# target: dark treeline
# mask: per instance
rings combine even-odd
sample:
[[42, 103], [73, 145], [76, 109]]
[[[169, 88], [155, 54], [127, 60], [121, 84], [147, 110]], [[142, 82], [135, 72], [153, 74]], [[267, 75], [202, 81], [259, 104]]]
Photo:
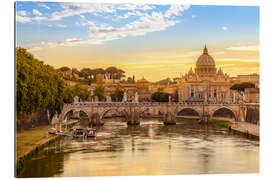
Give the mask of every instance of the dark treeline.
[[246, 91], [245, 90], [245, 88], [255, 88], [255, 84], [254, 84], [250, 82], [244, 82], [235, 84], [233, 86], [232, 85], [230, 89], [232, 90], [236, 90], [240, 92]]
[[82, 77], [87, 80], [95, 80], [97, 74], [106, 74], [109, 79], [120, 79], [126, 76], [124, 75], [125, 71], [122, 70], [112, 66], [105, 69], [99, 68], [93, 69], [87, 68], [83, 68], [80, 70], [79, 70], [75, 68], [70, 68], [66, 66], [63, 67], [59, 68], [60, 71], [64, 73], [70, 71], [71, 75], [70, 73], [71, 76], [72, 74], [74, 79], [74, 74], [76, 74], [80, 77]]
[[60, 113], [65, 103], [69, 103], [73, 102], [74, 93], [72, 89], [68, 86], [62, 78], [62, 74], [51, 66], [47, 65], [35, 58], [28, 52], [23, 48], [16, 48], [16, 102], [17, 124], [18, 127], [23, 126], [23, 124], [32, 124], [26, 121], [34, 121], [30, 119], [31, 115], [39, 113], [49, 114], [49, 119], [53, 117], [56, 113]]

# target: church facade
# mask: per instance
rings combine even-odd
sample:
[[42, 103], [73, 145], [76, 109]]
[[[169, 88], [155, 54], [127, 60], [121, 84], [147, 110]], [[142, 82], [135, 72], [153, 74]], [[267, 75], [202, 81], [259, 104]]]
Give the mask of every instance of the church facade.
[[178, 100], [181, 101], [200, 102], [204, 101], [210, 103], [226, 103], [226, 102], [230, 103], [238, 101], [240, 97], [238, 93], [229, 89], [235, 83], [234, 79], [227, 74], [223, 72], [221, 68], [217, 69], [215, 64], [215, 60], [213, 58], [208, 52], [206, 44], [202, 54], [197, 60], [196, 65], [194, 72], [192, 68], [190, 68], [189, 72], [179, 78], [177, 82], [178, 86]]

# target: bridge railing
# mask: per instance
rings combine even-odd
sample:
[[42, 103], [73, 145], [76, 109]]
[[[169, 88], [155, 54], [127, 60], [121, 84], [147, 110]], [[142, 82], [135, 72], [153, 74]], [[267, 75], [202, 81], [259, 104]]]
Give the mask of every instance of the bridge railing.
[[254, 106], [254, 105], [258, 106], [260, 104], [258, 103], [241, 103], [223, 102], [224, 103], [212, 102], [207, 103], [201, 102], [188, 102], [183, 101], [179, 102], [78, 102], [71, 104], [67, 104], [68, 106], [71, 105], [90, 106], [157, 106], [176, 105], [249, 105]]

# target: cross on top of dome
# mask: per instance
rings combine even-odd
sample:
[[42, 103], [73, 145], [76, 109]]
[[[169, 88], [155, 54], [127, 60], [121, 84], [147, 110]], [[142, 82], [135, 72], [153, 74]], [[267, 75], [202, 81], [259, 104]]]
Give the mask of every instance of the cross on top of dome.
[[206, 43], [203, 51], [203, 54], [208, 54], [208, 50], [206, 46]]

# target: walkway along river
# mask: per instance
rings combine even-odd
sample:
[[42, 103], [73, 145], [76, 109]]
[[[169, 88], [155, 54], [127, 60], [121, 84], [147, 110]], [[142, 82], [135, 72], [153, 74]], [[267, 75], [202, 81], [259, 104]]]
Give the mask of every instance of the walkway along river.
[[201, 125], [197, 122], [193, 120], [179, 120], [175, 126], [165, 126], [156, 119], [143, 119], [140, 126], [127, 126], [123, 119], [106, 119], [104, 126], [98, 127], [96, 139], [74, 139], [71, 137], [64, 137], [39, 152], [30, 159], [25, 161], [24, 167], [18, 177], [69, 177], [92, 176], [111, 176], [134, 175], [158, 175], [181, 174], [199, 174], [222, 173], [259, 173], [259, 141], [246, 138], [242, 136], [232, 134], [228, 130], [219, 128], [213, 126]]

